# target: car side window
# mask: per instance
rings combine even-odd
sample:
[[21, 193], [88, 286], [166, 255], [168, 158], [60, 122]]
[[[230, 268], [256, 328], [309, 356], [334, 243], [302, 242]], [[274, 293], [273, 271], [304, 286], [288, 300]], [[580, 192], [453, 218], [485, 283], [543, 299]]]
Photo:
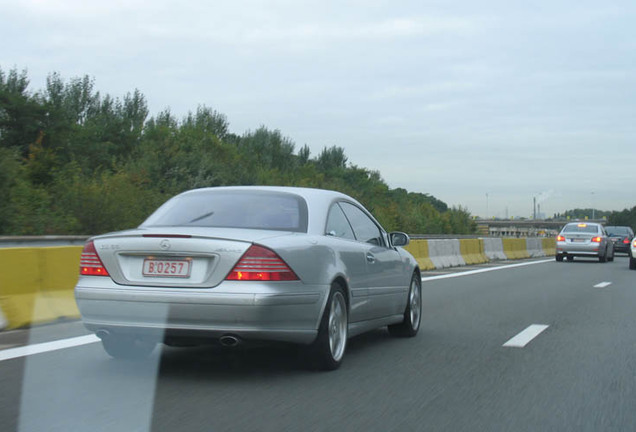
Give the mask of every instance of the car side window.
[[355, 236], [347, 218], [338, 204], [333, 204], [329, 211], [326, 227], [326, 234], [331, 236], [355, 240]]
[[360, 209], [354, 205], [346, 202], [341, 202], [340, 205], [351, 225], [357, 240], [379, 246], [385, 246], [382, 234], [382, 232], [375, 222], [370, 218]]

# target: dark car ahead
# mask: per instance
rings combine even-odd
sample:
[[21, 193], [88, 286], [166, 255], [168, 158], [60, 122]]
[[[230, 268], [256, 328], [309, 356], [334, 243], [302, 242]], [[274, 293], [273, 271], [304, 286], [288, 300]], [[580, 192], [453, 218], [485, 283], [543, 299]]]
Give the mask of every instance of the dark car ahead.
[[630, 243], [634, 236], [634, 232], [631, 227], [627, 226], [605, 226], [605, 229], [610, 239], [614, 244], [615, 252], [619, 252], [629, 254], [630, 250]]

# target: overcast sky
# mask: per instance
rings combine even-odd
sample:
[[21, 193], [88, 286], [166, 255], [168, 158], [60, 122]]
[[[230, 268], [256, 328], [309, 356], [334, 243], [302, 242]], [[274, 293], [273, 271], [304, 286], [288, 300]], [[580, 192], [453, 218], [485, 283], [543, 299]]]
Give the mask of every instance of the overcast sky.
[[636, 1], [475, 1], [471, 0], [407, 1], [361, 0], [357, 1], [123, 0], [0, 0], [0, 68], [28, 69], [32, 92], [44, 88], [47, 74], [58, 71], [65, 79], [87, 75], [94, 77], [97, 90], [119, 98], [137, 88], [146, 96], [152, 116], [167, 108], [180, 117], [204, 104], [226, 115], [232, 132], [239, 134], [263, 126], [279, 130], [299, 147], [307, 143], [315, 157], [324, 146], [341, 145], [353, 164], [379, 171], [390, 187], [431, 194], [452, 206], [463, 206], [477, 216], [531, 216], [534, 196], [548, 216], [574, 207], [619, 210], [636, 206]]

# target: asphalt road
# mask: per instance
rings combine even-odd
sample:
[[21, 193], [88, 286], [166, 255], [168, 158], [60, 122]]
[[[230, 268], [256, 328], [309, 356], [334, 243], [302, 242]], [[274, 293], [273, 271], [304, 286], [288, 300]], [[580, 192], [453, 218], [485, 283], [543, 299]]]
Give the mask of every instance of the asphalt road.
[[[328, 373], [308, 371], [294, 349], [273, 347], [227, 352], [208, 347], [186, 349], [164, 348], [142, 364], [111, 360], [96, 343], [0, 361], [0, 430], [5, 431], [342, 431], [636, 431], [636, 271], [629, 271], [626, 257], [617, 257], [615, 262], [602, 264], [594, 261], [543, 262], [451, 278], [433, 277], [423, 282], [424, 313], [421, 331], [415, 339], [392, 339], [384, 329], [352, 339], [342, 368]], [[78, 323], [63, 323], [20, 332], [0, 333], [0, 347], [73, 337], [86, 334]], [[515, 346], [503, 345], [532, 325], [543, 325], [540, 330]]]

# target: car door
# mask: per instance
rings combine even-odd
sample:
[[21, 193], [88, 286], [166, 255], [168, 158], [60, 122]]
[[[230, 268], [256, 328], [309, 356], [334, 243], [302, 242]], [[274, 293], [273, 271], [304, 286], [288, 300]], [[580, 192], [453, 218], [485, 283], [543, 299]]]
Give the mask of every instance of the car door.
[[599, 230], [602, 238], [601, 249], [605, 251], [604, 254], [605, 258], [614, 256], [614, 244], [603, 226], [599, 224]]
[[405, 278], [402, 261], [399, 253], [388, 245], [383, 231], [371, 217], [359, 207], [351, 203], [343, 201], [339, 203], [351, 226], [358, 242], [363, 246], [367, 273], [364, 277], [362, 283], [368, 287], [368, 302], [365, 311], [366, 319], [374, 319], [402, 312], [404, 297], [408, 289], [408, 278]]
[[344, 267], [344, 271], [348, 280], [348, 285], [350, 293], [350, 312], [349, 316], [350, 322], [358, 322], [368, 319], [368, 280], [366, 260], [367, 247], [356, 240], [354, 232], [349, 222], [339, 204], [333, 203], [329, 210], [325, 231], [326, 236], [334, 238], [330, 241], [333, 243], [332, 249]]

